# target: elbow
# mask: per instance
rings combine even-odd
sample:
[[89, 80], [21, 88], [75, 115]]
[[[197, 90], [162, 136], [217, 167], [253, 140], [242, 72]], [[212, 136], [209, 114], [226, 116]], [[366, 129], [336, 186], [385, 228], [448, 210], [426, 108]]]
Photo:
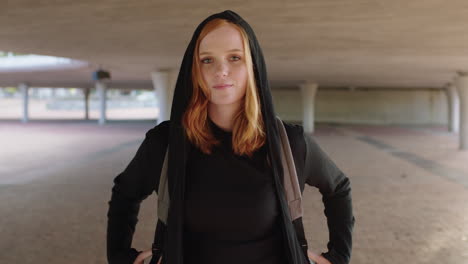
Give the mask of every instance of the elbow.
[[353, 208], [352, 204], [351, 187], [350, 180], [345, 176], [341, 178], [333, 192], [323, 196], [323, 202], [325, 206], [325, 215], [329, 216], [331, 219], [339, 221], [345, 221], [349, 223], [354, 223]]
[[330, 188], [330, 192], [324, 196], [330, 199], [334, 199], [338, 198], [349, 197], [350, 199], [351, 193], [351, 183], [348, 177], [342, 172], [340, 172], [338, 177], [336, 177], [336, 180], [334, 185]]

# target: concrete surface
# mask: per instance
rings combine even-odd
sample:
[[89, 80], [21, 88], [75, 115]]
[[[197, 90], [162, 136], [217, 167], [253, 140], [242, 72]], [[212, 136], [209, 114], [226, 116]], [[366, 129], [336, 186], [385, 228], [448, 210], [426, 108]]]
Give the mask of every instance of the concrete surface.
[[[153, 124], [142, 122], [113, 122], [101, 127], [92, 122], [33, 122], [24, 125], [16, 121], [2, 121], [0, 125], [0, 219], [0, 263], [105, 263], [105, 252], [106, 216], [113, 178], [123, 170], [133, 156], [145, 133]], [[356, 223], [354, 237], [353, 264], [435, 263], [462, 264], [468, 263], [468, 166], [468, 152], [457, 152], [457, 137], [441, 127], [328, 126], [318, 123], [316, 137], [322, 147], [351, 179]], [[305, 214], [304, 223], [311, 250], [319, 252], [325, 250], [328, 234], [320, 195], [315, 188], [307, 187], [305, 193]], [[155, 226], [156, 196], [152, 195], [143, 202], [133, 245], [139, 249], [146, 249], [150, 247]]]
[[[448, 125], [448, 101], [444, 90], [440, 89], [374, 89], [363, 90], [357, 89], [354, 92], [346, 89], [318, 89], [315, 99], [315, 118], [316, 122], [323, 122], [357, 124], [372, 124], [385, 125], [404, 124], [427, 125]], [[285, 120], [294, 120], [299, 122], [303, 119], [302, 100], [302, 96], [299, 89], [272, 89], [272, 94], [276, 110]]]
[[[360, 124], [378, 124], [382, 125], [405, 124], [428, 125], [448, 125], [448, 101], [444, 90], [438, 89], [383, 89], [357, 90], [353, 91], [323, 88], [317, 91], [315, 106], [315, 118], [317, 122]], [[48, 109], [47, 104], [51, 102], [61, 106], [75, 104], [79, 101], [37, 99], [30, 96], [29, 105], [29, 116], [30, 120], [39, 119], [84, 119], [84, 110], [77, 107], [70, 109]], [[276, 112], [286, 120], [292, 120], [300, 123], [303, 117], [302, 96], [299, 89], [295, 88], [286, 89], [271, 89]], [[152, 106], [127, 108], [113, 107], [114, 101], [110, 99], [107, 103], [107, 119], [156, 119], [159, 113], [159, 109]], [[20, 119], [22, 115], [22, 102], [20, 98], [0, 98], [0, 119]], [[99, 110], [91, 107], [88, 114], [91, 119], [99, 119]], [[98, 103], [94, 101], [90, 103]]]
[[196, 26], [209, 15], [228, 9], [236, 11], [248, 21], [255, 31], [263, 49], [273, 85], [285, 82], [296, 84], [304, 80], [316, 81], [320, 86], [420, 87], [439, 88], [452, 79], [456, 71], [468, 69], [468, 33], [468, 2], [464, 0], [441, 1], [407, 0], [382, 1], [360, 0], [349, 1], [309, 0], [286, 1], [278, 0], [234, 1], [227, 0], [189, 1], [119, 1], [111, 0], [91, 1], [54, 0], [30, 1], [6, 1], [0, 11], [0, 50], [7, 51], [65, 57], [87, 61], [91, 65], [79, 69], [48, 72], [25, 72], [0, 74], [0, 85], [16, 85], [21, 82], [30, 82], [31, 86], [86, 87], [92, 86], [91, 73], [100, 66], [111, 72], [113, 85], [151, 87], [150, 72], [156, 69], [179, 69], [182, 56]]

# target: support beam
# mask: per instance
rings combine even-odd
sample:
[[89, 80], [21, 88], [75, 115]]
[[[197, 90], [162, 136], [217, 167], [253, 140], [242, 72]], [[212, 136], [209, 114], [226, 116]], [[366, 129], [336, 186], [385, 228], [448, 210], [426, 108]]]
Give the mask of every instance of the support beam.
[[21, 118], [22, 123], [27, 123], [29, 120], [29, 111], [28, 107], [29, 99], [29, 85], [26, 83], [22, 83], [18, 85], [18, 89], [19, 89], [22, 95], [23, 103], [23, 111], [22, 120]]
[[468, 74], [459, 72], [455, 79], [455, 85], [457, 89], [459, 95], [460, 103], [460, 131], [459, 135], [460, 139], [460, 150], [468, 150]]
[[96, 90], [99, 98], [100, 104], [100, 112], [99, 125], [104, 125], [106, 122], [106, 99], [107, 101], [106, 94], [107, 88], [105, 83], [102, 81], [96, 81]]
[[302, 98], [303, 102], [303, 124], [304, 132], [309, 133], [313, 133], [314, 131], [314, 126], [315, 118], [314, 120], [315, 112], [315, 96], [318, 88], [318, 84], [310, 82], [308, 82], [300, 85]]
[[452, 83], [448, 83], [445, 88], [446, 88], [446, 93], [448, 101], [448, 111], [449, 131], [453, 133], [459, 133], [460, 110], [460, 102], [458, 92], [454, 84]]
[[157, 103], [159, 110], [157, 121], [158, 124], [166, 120], [169, 120], [171, 111], [172, 103], [178, 72], [174, 70], [162, 70], [160, 71], [152, 72], [151, 75], [155, 92]]
[[84, 118], [85, 120], [89, 120], [89, 102], [90, 88], [83, 88], [84, 102], [84, 107], [85, 113]]

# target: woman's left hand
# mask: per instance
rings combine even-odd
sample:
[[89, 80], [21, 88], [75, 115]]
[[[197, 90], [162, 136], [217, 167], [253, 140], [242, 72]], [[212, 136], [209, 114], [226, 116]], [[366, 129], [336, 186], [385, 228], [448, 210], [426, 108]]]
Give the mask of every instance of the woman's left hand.
[[308, 253], [308, 257], [316, 263], [319, 264], [332, 264], [332, 263], [322, 256], [315, 253], [309, 250], [308, 249], [307, 255]]

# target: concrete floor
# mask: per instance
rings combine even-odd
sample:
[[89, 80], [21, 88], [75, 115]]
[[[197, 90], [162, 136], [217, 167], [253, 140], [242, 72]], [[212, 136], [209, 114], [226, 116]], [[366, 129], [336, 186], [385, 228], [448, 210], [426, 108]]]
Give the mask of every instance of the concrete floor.
[[[105, 263], [105, 252], [106, 216], [113, 178], [123, 170], [133, 156], [146, 131], [152, 127], [151, 123], [139, 122], [113, 123], [100, 127], [93, 122], [32, 122], [26, 125], [15, 121], [2, 121], [0, 127], [0, 263]], [[468, 158], [468, 152], [457, 151], [457, 137], [438, 127], [327, 126], [318, 124], [316, 137], [321, 146], [350, 178], [352, 183], [354, 209], [356, 220], [352, 264], [370, 263], [434, 263], [463, 264], [468, 263]], [[325, 251], [328, 234], [320, 195], [316, 189], [310, 187], [305, 190], [305, 227], [311, 250], [318, 252]], [[139, 249], [148, 249], [151, 245], [155, 224], [156, 195], [152, 195], [143, 202], [133, 246]]]

